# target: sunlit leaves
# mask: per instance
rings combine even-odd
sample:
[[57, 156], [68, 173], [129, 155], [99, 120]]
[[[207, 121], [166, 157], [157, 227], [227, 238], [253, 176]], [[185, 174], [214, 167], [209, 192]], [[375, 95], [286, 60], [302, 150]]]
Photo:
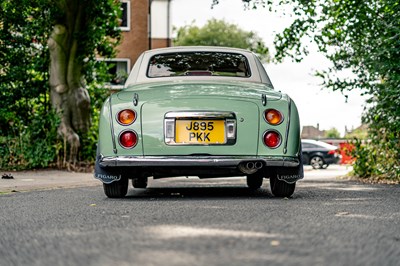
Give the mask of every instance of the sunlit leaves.
[[[293, 23], [282, 32], [277, 35], [274, 42], [276, 51], [275, 60], [282, 61], [285, 57], [289, 57], [296, 61], [301, 61], [307, 54], [308, 50], [306, 44], [307, 39], [317, 44], [319, 52], [323, 53], [332, 63], [332, 68], [317, 71], [316, 75], [322, 78], [324, 87], [345, 92], [351, 90], [358, 90], [364, 95], [369, 96], [367, 108], [362, 120], [369, 125], [371, 142], [365, 147], [358, 145], [360, 167], [356, 164], [355, 169], [361, 173], [363, 167], [369, 167], [361, 176], [380, 175], [400, 179], [400, 86], [400, 5], [399, 0], [278, 0], [267, 3], [268, 9], [274, 11], [275, 6], [287, 6], [292, 9]], [[353, 74], [351, 75], [340, 75], [344, 72]]]
[[177, 29], [177, 36], [174, 42], [176, 46], [180, 45], [185, 46], [192, 45], [215, 46], [235, 47], [238, 48], [248, 49], [256, 53], [265, 61], [269, 61], [269, 51], [268, 49], [260, 37], [255, 33], [242, 30], [237, 25], [226, 22], [223, 20], [210, 19], [204, 27], [199, 27], [192, 24]]

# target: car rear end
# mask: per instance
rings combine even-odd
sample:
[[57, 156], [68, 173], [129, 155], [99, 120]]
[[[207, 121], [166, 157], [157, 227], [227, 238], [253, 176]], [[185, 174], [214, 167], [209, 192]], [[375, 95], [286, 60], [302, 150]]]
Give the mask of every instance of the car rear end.
[[239, 53], [237, 51], [225, 52], [219, 48], [213, 52], [205, 51], [171, 53], [169, 49], [165, 53], [142, 55], [127, 81], [131, 84], [124, 90], [110, 96], [104, 104], [100, 118], [98, 150], [96, 163], [95, 176], [107, 185], [125, 179], [141, 179], [149, 177], [160, 178], [174, 176], [224, 177], [243, 175], [259, 178], [275, 176], [277, 180], [291, 185], [303, 176], [300, 147], [299, 117], [296, 105], [288, 96], [274, 90], [260, 62], [255, 59], [255, 55], [247, 52]]
[[340, 152], [338, 148], [335, 147], [335, 149], [330, 149], [326, 151], [326, 155], [325, 155], [324, 159], [327, 164], [336, 164], [340, 162], [341, 158]]
[[[249, 174], [261, 169], [268, 170], [268, 167], [291, 167], [299, 165], [299, 121], [295, 104], [290, 98], [255, 84], [189, 82], [175, 85], [167, 84], [154, 84], [117, 93], [111, 96], [104, 105], [100, 123], [99, 150], [100, 164], [105, 167], [125, 167], [134, 174], [140, 172], [152, 172], [153, 176], [174, 175], [197, 175], [201, 176]], [[239, 97], [234, 94], [238, 91], [242, 91]], [[206, 95], [203, 91], [210, 91]]]

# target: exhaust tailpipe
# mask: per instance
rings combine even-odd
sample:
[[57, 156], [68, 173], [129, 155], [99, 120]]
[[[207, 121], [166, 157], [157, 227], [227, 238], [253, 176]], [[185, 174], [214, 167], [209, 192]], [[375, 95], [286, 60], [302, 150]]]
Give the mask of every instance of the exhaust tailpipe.
[[255, 161], [254, 167], [258, 170], [262, 168], [263, 167], [263, 163], [259, 161], [257, 161], [256, 163]]
[[240, 163], [238, 167], [241, 172], [248, 175], [251, 174], [253, 174], [263, 167], [263, 163], [261, 161], [257, 161], [253, 162], [252, 161], [248, 162]]
[[253, 162], [250, 162], [246, 163], [246, 168], [250, 170], [253, 170], [255, 168], [255, 164]]

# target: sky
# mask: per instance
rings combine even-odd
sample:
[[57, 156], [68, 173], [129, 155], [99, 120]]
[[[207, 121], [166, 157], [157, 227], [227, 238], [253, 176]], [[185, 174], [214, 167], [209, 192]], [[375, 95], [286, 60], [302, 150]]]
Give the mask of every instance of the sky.
[[[294, 63], [288, 57], [283, 63], [277, 64], [269, 63], [264, 66], [276, 90], [286, 93], [294, 100], [299, 110], [301, 125], [306, 126], [311, 125], [317, 127], [318, 124], [321, 130], [327, 130], [334, 127], [343, 135], [346, 127], [350, 129], [355, 128], [361, 125], [361, 117], [365, 100], [358, 92], [347, 93], [348, 97], [347, 101], [341, 93], [322, 88], [319, 84], [323, 81], [319, 78], [312, 75], [317, 71], [329, 68], [330, 62], [317, 52], [313, 51], [300, 63]], [[238, 25], [241, 29], [254, 32], [263, 39], [264, 43], [271, 49], [273, 48], [273, 41], [275, 34], [280, 32], [291, 23], [290, 10], [286, 10], [286, 15], [270, 13], [261, 7], [256, 10], [245, 10], [242, 0], [220, 0], [218, 4], [211, 9], [212, 0], [171, 0], [171, 21], [173, 26], [178, 27], [189, 25], [193, 22], [198, 26], [203, 26], [210, 18], [223, 19], [227, 22]]]

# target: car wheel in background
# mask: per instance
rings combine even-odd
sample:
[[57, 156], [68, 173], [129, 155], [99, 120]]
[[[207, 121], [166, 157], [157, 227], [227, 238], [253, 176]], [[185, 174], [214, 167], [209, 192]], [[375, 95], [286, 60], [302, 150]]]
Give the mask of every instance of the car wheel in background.
[[142, 177], [144, 178], [133, 178], [132, 180], [132, 184], [134, 188], [146, 188], [148, 183], [148, 178], [146, 177]]
[[128, 179], [126, 178], [121, 178], [121, 180], [112, 182], [113, 183], [107, 184], [106, 184], [103, 183], [104, 194], [105, 193], [107, 197], [112, 198], [121, 198], [126, 196], [128, 189]]
[[270, 186], [272, 194], [277, 197], [289, 197], [294, 193], [295, 189], [296, 183], [287, 183], [284, 181], [278, 179], [276, 175], [275, 175], [271, 177], [270, 178]]
[[257, 189], [261, 187], [263, 182], [263, 176], [257, 173], [253, 174], [251, 174], [246, 176], [246, 178], [247, 186], [251, 189]]
[[323, 160], [320, 156], [313, 156], [310, 160], [310, 165], [315, 169], [322, 169], [324, 164], [326, 163]]

